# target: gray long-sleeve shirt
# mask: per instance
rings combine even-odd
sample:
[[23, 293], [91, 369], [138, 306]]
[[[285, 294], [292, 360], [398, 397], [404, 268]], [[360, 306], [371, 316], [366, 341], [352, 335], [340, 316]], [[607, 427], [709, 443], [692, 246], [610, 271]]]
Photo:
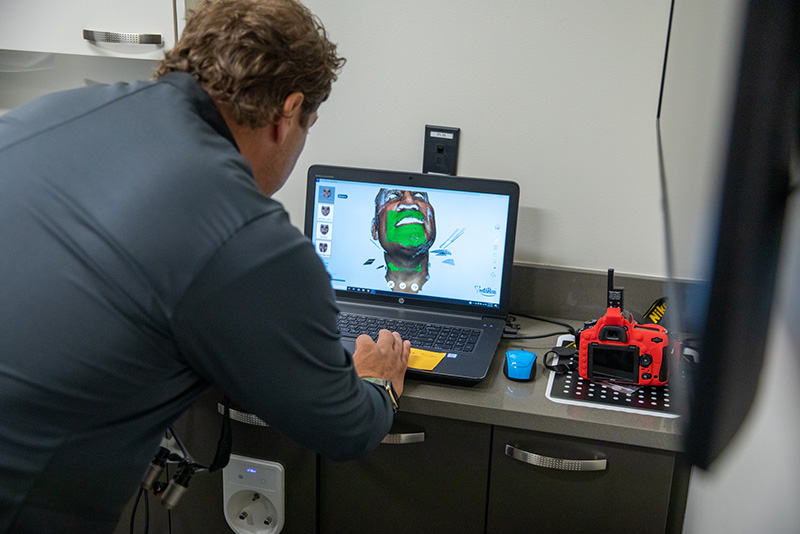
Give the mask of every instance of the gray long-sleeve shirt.
[[281, 205], [261, 194], [226, 125], [210, 98], [188, 74], [169, 74], [157, 82], [97, 86], [49, 95], [0, 117], [0, 532], [21, 532], [58, 524], [58, 532], [111, 530], [157, 448], [162, 433], [210, 383], [220, 386], [231, 398], [295, 440], [334, 459], [354, 458], [374, 448], [391, 425], [391, 408], [381, 391], [357, 378], [350, 356], [341, 348], [335, 323], [336, 308], [328, 276], [309, 242], [290, 223]]

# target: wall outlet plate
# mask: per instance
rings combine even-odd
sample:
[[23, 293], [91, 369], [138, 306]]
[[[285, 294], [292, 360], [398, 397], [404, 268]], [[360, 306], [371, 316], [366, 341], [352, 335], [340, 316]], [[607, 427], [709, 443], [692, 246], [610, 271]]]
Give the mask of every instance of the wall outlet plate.
[[425, 130], [423, 161], [423, 173], [432, 173], [456, 176], [460, 129], [458, 128], [426, 125]]
[[229, 463], [223, 470], [223, 502], [226, 521], [233, 531], [239, 534], [277, 534], [282, 530], [285, 514], [284, 469], [281, 464], [231, 454]]

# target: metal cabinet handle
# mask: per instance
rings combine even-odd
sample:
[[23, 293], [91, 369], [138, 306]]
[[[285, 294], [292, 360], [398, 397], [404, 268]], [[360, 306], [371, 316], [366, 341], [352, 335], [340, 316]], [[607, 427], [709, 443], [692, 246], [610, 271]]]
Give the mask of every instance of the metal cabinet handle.
[[386, 435], [380, 443], [398, 445], [404, 444], [421, 443], [425, 441], [425, 432], [412, 432], [408, 433], [391, 433]]
[[574, 460], [555, 458], [544, 456], [520, 449], [507, 443], [505, 449], [505, 454], [516, 460], [529, 464], [549, 469], [568, 471], [604, 471], [607, 467], [607, 459], [597, 459]]
[[[256, 426], [261, 426], [268, 427], [269, 425], [257, 416], [251, 413], [242, 412], [234, 409], [230, 409], [229, 413], [232, 420], [239, 422]], [[219, 413], [224, 415], [225, 406], [221, 403], [218, 403], [217, 407]]]
[[[411, 432], [409, 433], [391, 433], [386, 435], [381, 442], [387, 444], [403, 444], [420, 443], [425, 441], [425, 432]], [[242, 412], [234, 409], [230, 409], [230, 418], [235, 421], [251, 425], [268, 427], [269, 425], [257, 416], [251, 413]], [[217, 408], [219, 413], [224, 415], [224, 404], [218, 403]]]
[[149, 34], [129, 33], [109, 32], [83, 29], [83, 38], [88, 41], [121, 44], [150, 44], [159, 45], [163, 44], [163, 39], [161, 34]]

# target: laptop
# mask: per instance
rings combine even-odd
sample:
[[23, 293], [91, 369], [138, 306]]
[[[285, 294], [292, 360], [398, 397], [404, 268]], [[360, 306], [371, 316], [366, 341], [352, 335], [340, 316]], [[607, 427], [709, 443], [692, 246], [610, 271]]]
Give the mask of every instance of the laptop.
[[339, 328], [345, 348], [353, 352], [357, 335], [368, 332], [374, 338], [381, 327], [397, 332], [413, 342], [407, 377], [466, 386], [476, 385], [485, 377], [503, 332], [508, 309], [520, 187], [515, 182], [395, 171], [315, 165], [308, 170], [305, 231], [329, 273], [340, 309]]

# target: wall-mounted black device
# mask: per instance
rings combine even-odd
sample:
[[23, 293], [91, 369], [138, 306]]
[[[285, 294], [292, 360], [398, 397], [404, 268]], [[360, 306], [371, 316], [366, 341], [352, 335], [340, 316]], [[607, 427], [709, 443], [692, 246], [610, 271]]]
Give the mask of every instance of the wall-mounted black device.
[[426, 125], [425, 130], [423, 161], [423, 173], [430, 173], [450, 175], [456, 175], [460, 129], [458, 128]]

